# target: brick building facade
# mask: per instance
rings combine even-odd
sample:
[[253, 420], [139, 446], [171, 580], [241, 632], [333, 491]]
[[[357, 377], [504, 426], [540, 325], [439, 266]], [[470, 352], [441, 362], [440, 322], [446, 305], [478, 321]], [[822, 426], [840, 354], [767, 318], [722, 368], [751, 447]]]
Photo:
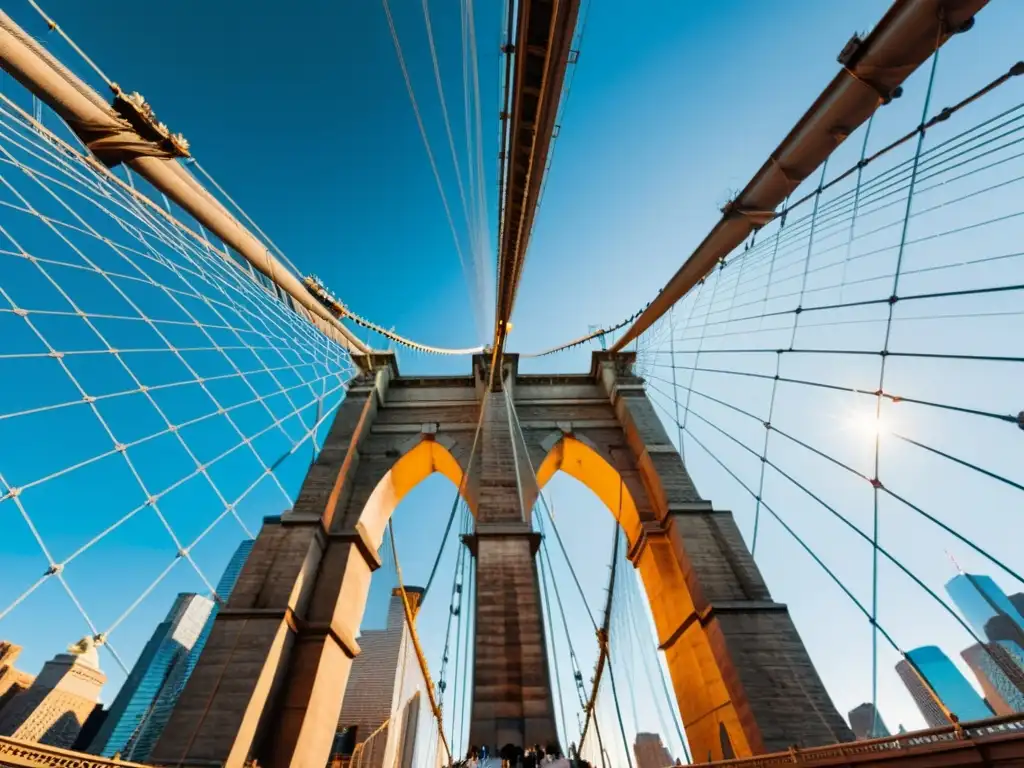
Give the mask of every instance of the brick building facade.
[[[352, 745], [365, 742], [361, 764], [367, 768], [381, 768], [386, 765], [398, 768], [412, 768], [414, 757], [418, 765], [429, 764], [421, 759], [421, 751], [432, 746], [431, 732], [434, 722], [425, 691], [425, 681], [418, 663], [407, 624], [400, 591], [396, 589], [392, 592], [385, 629], [364, 631], [359, 638], [361, 652], [352, 665], [342, 711], [338, 723], [338, 736], [335, 741], [336, 754], [344, 742]], [[414, 616], [422, 590], [407, 586], [406, 591]], [[354, 736], [346, 735], [349, 729], [354, 729]]]

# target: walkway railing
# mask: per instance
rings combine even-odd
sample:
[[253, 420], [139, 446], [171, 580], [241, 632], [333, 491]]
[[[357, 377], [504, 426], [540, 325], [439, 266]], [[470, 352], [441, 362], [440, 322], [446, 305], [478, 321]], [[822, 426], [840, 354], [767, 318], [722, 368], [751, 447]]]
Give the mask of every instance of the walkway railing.
[[1018, 737], [1024, 740], [1024, 712], [1016, 714], [927, 730], [905, 733], [883, 738], [858, 741], [806, 749], [792, 748], [789, 752], [776, 753], [749, 758], [719, 761], [709, 765], [750, 768], [766, 768], [770, 766], [798, 764], [803, 765], [818, 764], [841, 759], [870, 759], [871, 755], [894, 757], [893, 752], [912, 751], [932, 751], [924, 748], [933, 748], [960, 742], [1000, 740], [1006, 737]]
[[38, 766], [53, 766], [61, 768], [128, 768], [147, 768], [141, 764], [123, 761], [59, 748], [36, 743], [25, 742], [12, 738], [0, 736], [0, 766], [14, 766], [18, 768], [34, 768]]

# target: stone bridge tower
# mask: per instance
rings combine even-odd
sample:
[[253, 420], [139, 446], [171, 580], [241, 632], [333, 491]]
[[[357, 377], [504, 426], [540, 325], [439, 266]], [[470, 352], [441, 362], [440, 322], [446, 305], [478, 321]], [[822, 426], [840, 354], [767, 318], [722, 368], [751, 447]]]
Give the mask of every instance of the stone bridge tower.
[[471, 376], [401, 378], [392, 355], [373, 355], [341, 406], [319, 458], [310, 469], [293, 510], [278, 518], [267, 518], [226, 608], [218, 614], [210, 640], [151, 759], [159, 765], [240, 766], [253, 755], [270, 768], [321, 768], [326, 763], [353, 658], [360, 652], [356, 639], [388, 519], [405, 494], [428, 475], [440, 471], [461, 489], [476, 518], [475, 531], [466, 540], [476, 559], [476, 630], [470, 741], [477, 744], [544, 743], [557, 739], [535, 558], [539, 542], [530, 513], [539, 488], [561, 469], [589, 486], [621, 524], [629, 541], [628, 557], [642, 576], [694, 756], [700, 761], [844, 741], [853, 737], [828, 697], [784, 606], [773, 601], [732, 517], [700, 497], [633, 369], [633, 355], [597, 352], [588, 375], [519, 375], [517, 356], [506, 354], [500, 379], [489, 377], [488, 358], [475, 357]]

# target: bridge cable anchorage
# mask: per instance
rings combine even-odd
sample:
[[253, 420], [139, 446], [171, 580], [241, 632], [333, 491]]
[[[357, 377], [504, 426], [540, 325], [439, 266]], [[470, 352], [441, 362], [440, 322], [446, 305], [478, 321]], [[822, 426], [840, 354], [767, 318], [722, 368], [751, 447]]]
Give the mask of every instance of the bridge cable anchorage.
[[[297, 278], [282, 267], [270, 253], [173, 158], [187, 154], [186, 143], [171, 135], [163, 125], [156, 123], [148, 106], [136, 93], [126, 98], [114, 83], [116, 112], [91, 88], [72, 74], [29, 37], [6, 14], [0, 13], [0, 34], [8, 45], [8, 54], [0, 63], [6, 70], [24, 83], [63, 118], [85, 145], [94, 140], [110, 143], [110, 149], [130, 149], [129, 156], [111, 155], [106, 159], [113, 163], [125, 160], [160, 191], [174, 199], [183, 209], [218, 235], [260, 272], [276, 282], [310, 314], [309, 319], [323, 332], [339, 343], [358, 352], [366, 351], [347, 329], [325, 314], [298, 286]], [[37, 121], [33, 121], [39, 131], [53, 141], [61, 143]], [[107, 150], [97, 144], [96, 148], [101, 154]]]
[[[900, 163], [875, 177], [872, 183], [861, 185], [860, 178], [865, 168], [920, 134], [923, 127], [919, 126], [869, 156], [862, 155], [861, 160], [834, 178], [791, 204], [784, 204], [775, 216], [784, 223], [789, 213], [814, 200], [820, 192], [825, 192], [853, 175], [857, 177], [857, 190], [872, 194], [862, 200], [858, 191], [844, 193], [822, 208], [820, 220], [832, 229], [841, 224], [854, 226], [861, 204], [881, 201], [904, 190], [912, 160]], [[983, 149], [987, 156], [1021, 143], [1020, 126], [1010, 127], [1020, 122], [1020, 105], [979, 123], [968, 132], [952, 137], [923, 153], [922, 158], [933, 164], [921, 163], [929, 172], [923, 178], [932, 179], [945, 173], [956, 160], [957, 168], [980, 158], [978, 154], [964, 159], [966, 155]], [[943, 122], [1016, 76], [1024, 73], [1024, 62], [1017, 62], [1006, 72], [975, 91], [952, 107], [944, 108], [922, 124], [925, 130]], [[540, 357], [567, 350], [633, 323], [653, 302], [649, 302], [624, 321], [540, 352], [528, 354], [522, 357]], [[808, 217], [795, 223], [804, 222], [804, 228], [790, 229], [792, 235], [781, 240], [786, 243], [805, 234]], [[834, 264], [845, 265], [852, 259], [848, 258], [820, 266], [817, 271], [826, 270]], [[749, 257], [768, 255], [763, 242]], [[977, 167], [965, 173], [971, 175], [986, 171], [989, 167]], [[869, 231], [847, 241], [847, 245], [853, 241], [876, 233]], [[862, 253], [851, 260], [867, 258], [873, 253]], [[924, 190], [929, 191], [947, 182], [940, 181]], [[990, 146], [1009, 136], [1009, 143]], [[706, 277], [696, 281], [696, 287], [703, 286]], [[845, 285], [845, 269], [838, 285]], [[975, 136], [968, 136], [971, 132], [986, 127]], [[753, 315], [751, 319], [762, 319], [769, 315]], [[869, 131], [865, 132], [864, 143], [866, 149]], [[851, 218], [845, 216], [852, 208], [855, 213]], [[1005, 122], [992, 126], [997, 121], [1005, 118]], [[927, 213], [935, 209], [927, 209], [919, 213]], [[883, 230], [896, 224], [886, 224]], [[748, 254], [744, 254], [744, 260], [749, 261]], [[878, 208], [867, 210], [873, 214]], [[979, 141], [986, 136], [990, 137], [983, 142]], [[731, 322], [723, 319], [719, 324]], [[996, 132], [1007, 128], [1005, 133]], [[873, 114], [868, 123], [869, 130]], [[908, 244], [919, 242], [912, 240]]]
[[388, 0], [382, 0], [382, 5], [384, 10], [399, 64], [415, 117], [427, 154], [429, 163], [441, 198], [442, 204], [470, 296], [471, 303], [482, 331], [486, 327], [480, 298], [474, 290], [474, 281], [461, 244], [437, 165], [420, 111], [390, 8]]
[[[119, 86], [108, 79], [95, 64], [33, 0], [32, 4], [52, 29], [58, 31], [85, 61], [101, 76], [115, 94], [115, 106], [143, 135], [153, 132], [153, 141], [166, 145], [171, 154], [185, 158], [193, 165], [213, 184], [215, 188], [269, 244], [269, 249], [260, 245], [255, 251], [231, 242], [232, 248], [277, 283], [295, 299], [308, 310], [316, 310], [300, 292], [295, 290], [297, 277], [300, 273], [295, 266], [215, 179], [188, 152], [187, 142], [179, 136], [170, 134], [166, 127], [156, 122], [151, 110], [139, 94], [124, 95]], [[414, 349], [440, 354], [475, 354], [477, 350], [453, 350], [422, 345], [387, 331], [353, 313], [347, 313], [353, 321], [378, 333], [395, 342]], [[64, 80], [80, 94], [89, 99], [95, 108], [109, 110], [96, 93], [64, 69], [51, 56], [45, 63], [59, 71]], [[163, 192], [166, 204], [168, 193], [187, 211], [195, 216], [198, 212], [187, 201], [179, 199], [174, 191], [161, 187], [161, 181], [150, 178], [149, 172], [154, 167], [150, 164], [139, 171]], [[342, 324], [338, 324], [331, 329], [324, 329], [321, 317], [319, 327], [330, 334], [340, 330], [345, 344], [352, 344], [357, 352], [367, 352]], [[200, 193], [198, 198], [203, 205], [218, 204], [212, 196], [189, 176], [188, 183]], [[0, 29], [23, 39], [27, 36], [5, 16], [0, 21]], [[220, 236], [225, 237], [224, 227], [206, 224]], [[277, 263], [270, 250], [275, 251], [287, 265], [288, 269]], [[253, 240], [238, 222], [234, 221], [233, 228]], [[222, 207], [221, 212], [230, 219], [230, 214]], [[182, 168], [176, 173], [188, 175]], [[317, 324], [317, 318], [309, 317], [311, 321]], [[172, 214], [168, 203], [167, 214]], [[124, 139], [118, 138], [118, 147]], [[78, 124], [71, 120], [72, 127]]]
[[389, 517], [388, 524], [388, 535], [400, 591], [406, 623], [421, 672], [424, 678], [429, 703], [437, 725], [438, 736], [444, 748], [448, 764], [452, 763], [452, 755], [447, 739], [444, 734], [443, 717], [435, 692], [435, 688], [424, 653], [422, 649], [405, 588], [393, 530], [393, 522]]

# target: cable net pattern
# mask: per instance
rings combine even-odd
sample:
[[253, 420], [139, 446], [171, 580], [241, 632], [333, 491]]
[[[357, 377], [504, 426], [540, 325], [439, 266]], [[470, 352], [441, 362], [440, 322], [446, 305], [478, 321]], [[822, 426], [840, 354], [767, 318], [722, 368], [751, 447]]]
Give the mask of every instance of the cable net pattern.
[[0, 628], [12, 639], [31, 623], [33, 638], [44, 623], [54, 647], [26, 649], [39, 662], [86, 634], [98, 638], [115, 663], [104, 663], [111, 691], [179, 590], [210, 593], [236, 543], [257, 531], [262, 518], [288, 509], [356, 370], [347, 353], [312, 327], [262, 276], [126, 169], [104, 170], [58, 136], [70, 133], [36, 103], [33, 114], [5, 95], [0, 107], [0, 513], [5, 536], [0, 548], [6, 571], [0, 587]]
[[1019, 458], [1024, 425], [1021, 391], [1024, 208], [1020, 192], [1024, 176], [1024, 64], [992, 73], [989, 82], [967, 82], [955, 62], [965, 53], [952, 45], [910, 77], [901, 99], [886, 105], [793, 194], [772, 222], [721, 263], [639, 342], [637, 367], [647, 381], [648, 391], [703, 494], [720, 508], [733, 510], [773, 592], [786, 603], [841, 713], [863, 702], [876, 702], [889, 726], [925, 727], [893, 668], [912, 648], [937, 644], [969, 680], [974, 678], [960, 651], [989, 638], [956, 607], [944, 587], [958, 570], [991, 576], [1007, 594], [1022, 593], [1020, 548], [1006, 534], [1017, 528], [1024, 474]]

